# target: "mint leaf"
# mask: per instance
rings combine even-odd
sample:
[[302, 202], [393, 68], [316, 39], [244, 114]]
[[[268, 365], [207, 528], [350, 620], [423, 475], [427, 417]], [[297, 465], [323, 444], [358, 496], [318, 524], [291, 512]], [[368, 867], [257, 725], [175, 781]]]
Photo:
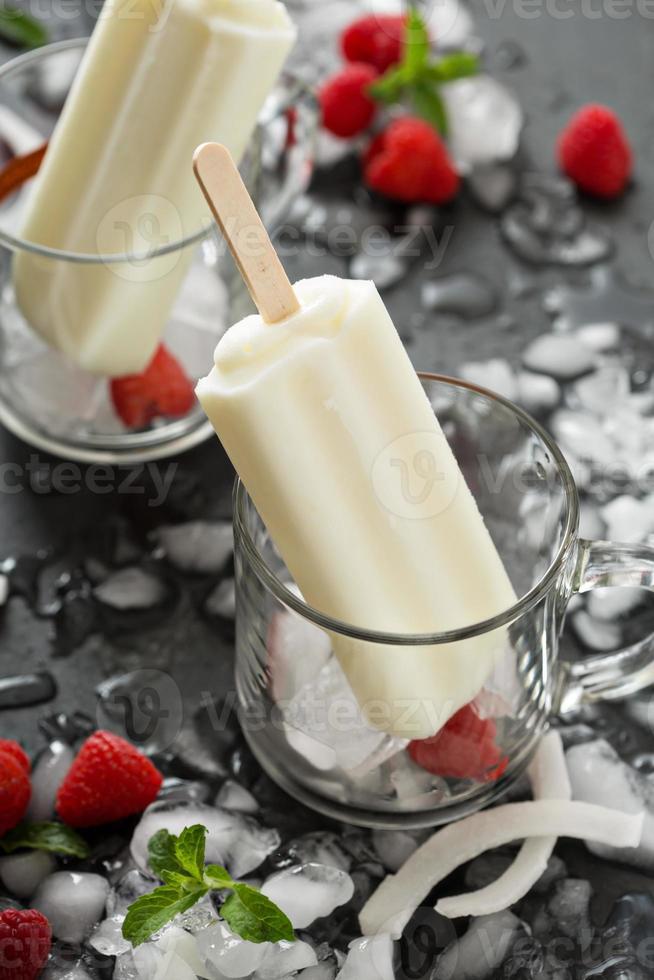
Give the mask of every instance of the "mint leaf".
[[90, 850], [87, 844], [82, 837], [69, 827], [63, 824], [54, 822], [39, 822], [35, 823], [22, 823], [5, 835], [0, 841], [0, 847], [5, 853], [9, 854], [21, 848], [35, 849], [72, 857], [85, 858], [89, 856]]
[[435, 82], [444, 83], [475, 75], [479, 72], [480, 64], [477, 55], [465, 52], [457, 52], [444, 57], [439, 61], [427, 67], [426, 76]]
[[197, 824], [183, 830], [175, 842], [175, 857], [186, 873], [202, 882], [204, 872], [206, 836], [208, 832], [207, 827]]
[[3, 6], [0, 9], [0, 38], [8, 43], [24, 47], [33, 48], [45, 44], [48, 39], [47, 32], [43, 25], [27, 14], [15, 8]]
[[412, 91], [412, 99], [416, 112], [438, 130], [442, 135], [446, 135], [448, 130], [447, 116], [445, 106], [437, 88], [421, 81]]
[[148, 842], [148, 863], [155, 874], [164, 881], [164, 871], [175, 872], [182, 875], [186, 874], [184, 867], [177, 861], [176, 850], [177, 837], [162, 829], [153, 835]]
[[397, 101], [411, 81], [411, 76], [405, 65], [388, 70], [384, 75], [369, 86], [368, 90], [374, 99], [386, 103], [391, 104]]
[[424, 20], [416, 8], [411, 8], [408, 15], [405, 31], [403, 64], [412, 77], [418, 75], [428, 62], [430, 50], [430, 40], [428, 30]]
[[204, 881], [209, 887], [215, 890], [221, 890], [232, 887], [234, 883], [230, 875], [223, 867], [213, 864], [205, 866], [204, 873]]
[[287, 941], [291, 942], [295, 939], [293, 927], [289, 919], [273, 902], [260, 892], [245, 884], [233, 883], [233, 892], [222, 906], [220, 912], [221, 916], [229, 925], [231, 930], [245, 940], [256, 943]]
[[199, 884], [193, 892], [181, 892], [175, 887], [164, 885], [141, 897], [129, 906], [122, 928], [122, 936], [136, 947], [145, 941], [177, 915], [187, 910], [197, 903], [209, 890]]

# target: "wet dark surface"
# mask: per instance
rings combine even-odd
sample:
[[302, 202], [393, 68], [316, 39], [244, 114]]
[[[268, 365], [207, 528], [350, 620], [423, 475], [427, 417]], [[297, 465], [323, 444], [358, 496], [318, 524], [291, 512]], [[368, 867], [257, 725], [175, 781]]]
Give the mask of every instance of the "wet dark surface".
[[[233, 471], [216, 440], [179, 458], [135, 470], [113, 470], [108, 493], [93, 492], [86, 467], [73, 466], [63, 487], [61, 462], [27, 447], [2, 430], [0, 439], [0, 551], [10, 583], [10, 598], [0, 613], [0, 676], [31, 675], [19, 691], [0, 680], [0, 736], [20, 739], [33, 752], [45, 744], [38, 722], [47, 714], [81, 712], [97, 723], [97, 686], [115, 675], [148, 667], [171, 675], [181, 693], [186, 726], [208, 698], [225, 695], [232, 687], [232, 640], [228, 623], [206, 609], [207, 597], [226, 572], [190, 575], [171, 567], [157, 548], [156, 527], [188, 521], [229, 519]], [[518, 357], [530, 339], [549, 327], [555, 314], [581, 322], [611, 319], [635, 328], [641, 350], [650, 354], [654, 308], [648, 295], [634, 298], [633, 289], [615, 286], [616, 277], [646, 287], [654, 278], [648, 235], [654, 215], [654, 130], [652, 22], [630, 5], [621, 20], [601, 11], [598, 5], [559, 5], [573, 16], [558, 18], [538, 6], [539, 16], [519, 17], [520, 5], [507, 2], [500, 17], [479, 1], [475, 5], [476, 29], [486, 43], [485, 56], [493, 74], [514, 88], [527, 115], [520, 169], [555, 176], [552, 151], [555, 136], [576, 106], [588, 101], [606, 102], [617, 110], [633, 142], [636, 164], [635, 183], [620, 202], [604, 206], [581, 201], [584, 218], [607, 229], [614, 249], [609, 272], [523, 263], [502, 236], [499, 218], [482, 210], [468, 195], [438, 216], [436, 228], [452, 228], [438, 270], [424, 268], [424, 258], [417, 258], [402, 281], [383, 295], [417, 368], [455, 374], [462, 361]], [[580, 846], [564, 843], [557, 849], [572, 876], [590, 880], [595, 892], [592, 907], [596, 923], [605, 922], [617, 897], [633, 891], [654, 894], [654, 879], [645, 873], [602, 862]], [[261, 796], [264, 822], [288, 821], [287, 838], [323, 822], [282, 799], [244, 751], [229, 762], [237, 777]], [[482, 293], [474, 316], [464, 316], [447, 302], [437, 310], [424, 308], [419, 299], [424, 286], [439, 276], [479, 274], [490, 287], [490, 296]], [[157, 584], [159, 599], [139, 609], [118, 610], [100, 603], [92, 590], [118, 570], [136, 565]], [[654, 748], [651, 730], [628, 720], [620, 707], [612, 707], [596, 725], [630, 761]], [[286, 262], [292, 278], [326, 272], [346, 274], [349, 259], [332, 255], [322, 259], [300, 254]], [[315, 187], [323, 203], [336, 207], [346, 197], [347, 180], [321, 177]], [[635, 967], [617, 963], [588, 976], [640, 978]], [[654, 912], [647, 906], [645, 933], [654, 935]], [[537, 975], [518, 962], [510, 977]], [[159, 500], [162, 479], [173, 475], [165, 500]], [[177, 746], [183, 755], [197, 758], [194, 744]], [[619, 909], [605, 928], [620, 930]], [[83, 26], [68, 35], [89, 33]]]

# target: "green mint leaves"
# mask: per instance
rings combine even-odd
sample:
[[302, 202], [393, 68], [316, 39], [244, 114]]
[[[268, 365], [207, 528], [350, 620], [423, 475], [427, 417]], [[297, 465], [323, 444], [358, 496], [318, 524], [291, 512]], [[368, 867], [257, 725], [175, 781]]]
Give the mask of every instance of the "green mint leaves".
[[432, 60], [428, 30], [423, 18], [416, 9], [412, 7], [407, 18], [403, 59], [399, 64], [392, 67], [379, 79], [369, 87], [370, 94], [378, 101], [388, 104], [393, 104], [405, 98], [410, 100], [416, 113], [431, 124], [445, 136], [447, 132], [447, 114], [439, 88], [442, 84], [473, 75], [479, 71], [479, 61], [476, 55], [465, 52], [457, 52], [446, 55], [438, 60]]
[[44, 26], [32, 17], [19, 9], [2, 5], [0, 9], [0, 39], [10, 44], [29, 48], [33, 48], [45, 44], [48, 38]]
[[89, 856], [89, 848], [86, 842], [71, 828], [63, 824], [54, 822], [40, 822], [38, 823], [22, 823], [8, 833], [0, 839], [0, 850], [10, 854], [22, 848], [34, 849], [83, 859]]
[[178, 837], [163, 829], [151, 838], [148, 845], [150, 866], [164, 884], [130, 905], [123, 926], [123, 936], [135, 946], [144, 942], [175, 916], [189, 909], [211, 891], [231, 891], [220, 910], [221, 915], [235, 934], [248, 941], [258, 943], [284, 940], [293, 941], [294, 933], [290, 920], [274, 903], [256, 889], [243, 883], [235, 882], [222, 866], [210, 864], [205, 867], [205, 844], [207, 829], [201, 825], [194, 825], [184, 829]]

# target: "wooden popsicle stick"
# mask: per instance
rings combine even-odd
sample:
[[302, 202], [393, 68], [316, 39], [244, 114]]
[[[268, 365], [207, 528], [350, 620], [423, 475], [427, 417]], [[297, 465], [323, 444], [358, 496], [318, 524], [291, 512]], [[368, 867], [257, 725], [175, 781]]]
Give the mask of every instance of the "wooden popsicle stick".
[[204, 143], [196, 149], [193, 159], [193, 170], [204, 195], [227, 242], [241, 274], [264, 321], [272, 324], [280, 321], [301, 309], [296, 295], [231, 155], [225, 146], [217, 143]]

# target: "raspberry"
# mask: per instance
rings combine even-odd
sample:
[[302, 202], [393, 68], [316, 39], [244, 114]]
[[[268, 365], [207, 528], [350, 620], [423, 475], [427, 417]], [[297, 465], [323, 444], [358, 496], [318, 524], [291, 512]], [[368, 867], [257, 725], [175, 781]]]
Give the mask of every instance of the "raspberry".
[[483, 782], [495, 781], [505, 771], [508, 761], [495, 743], [496, 731], [495, 723], [491, 719], [484, 720], [479, 717], [471, 706], [467, 705], [460, 709], [436, 735], [428, 739], [412, 741], [408, 748], [411, 758], [424, 769], [436, 775], [452, 778], [468, 778]]
[[334, 135], [344, 138], [352, 137], [362, 132], [370, 126], [377, 112], [377, 106], [373, 98], [367, 92], [367, 88], [377, 77], [376, 70], [369, 65], [361, 63], [347, 66], [324, 83], [318, 95], [322, 113], [322, 125]]
[[583, 191], [601, 198], [611, 199], [621, 194], [629, 180], [632, 169], [632, 152], [619, 119], [611, 110], [601, 105], [591, 104], [583, 107], [573, 116], [559, 136], [557, 142], [557, 151], [560, 167], [571, 180]]
[[444, 144], [432, 126], [423, 120], [412, 117], [403, 117], [392, 122], [385, 131], [373, 141], [364, 158], [364, 178], [369, 187], [389, 197], [406, 203], [423, 202], [443, 204], [451, 200], [459, 190], [460, 179], [449, 158]]
[[342, 33], [341, 45], [344, 56], [349, 62], [363, 62], [371, 65], [380, 73], [384, 73], [387, 69], [401, 61], [403, 52], [406, 22], [406, 15], [376, 15], [372, 14], [356, 20]]
[[15, 742], [3, 739], [0, 743], [0, 837], [12, 829], [23, 819], [31, 797], [31, 785], [29, 775], [29, 761], [20, 746]]
[[31, 769], [31, 764], [29, 758], [20, 745], [16, 741], [4, 739], [0, 739], [0, 753], [4, 753], [13, 757], [20, 765], [27, 774]]
[[143, 427], [158, 416], [177, 417], [185, 415], [192, 407], [195, 399], [193, 386], [178, 362], [164, 346], [160, 345], [151, 362], [143, 373], [112, 379], [110, 386], [111, 395], [115, 410], [126, 426], [136, 428]]
[[143, 811], [156, 797], [162, 782], [162, 776], [150, 761], [130, 743], [110, 732], [96, 731], [84, 743], [57, 793], [57, 812], [63, 821], [75, 827], [87, 827], [112, 822]]
[[52, 933], [49, 921], [37, 910], [20, 910], [8, 909], [0, 913], [0, 980], [35, 980], [47, 961], [51, 946]]

